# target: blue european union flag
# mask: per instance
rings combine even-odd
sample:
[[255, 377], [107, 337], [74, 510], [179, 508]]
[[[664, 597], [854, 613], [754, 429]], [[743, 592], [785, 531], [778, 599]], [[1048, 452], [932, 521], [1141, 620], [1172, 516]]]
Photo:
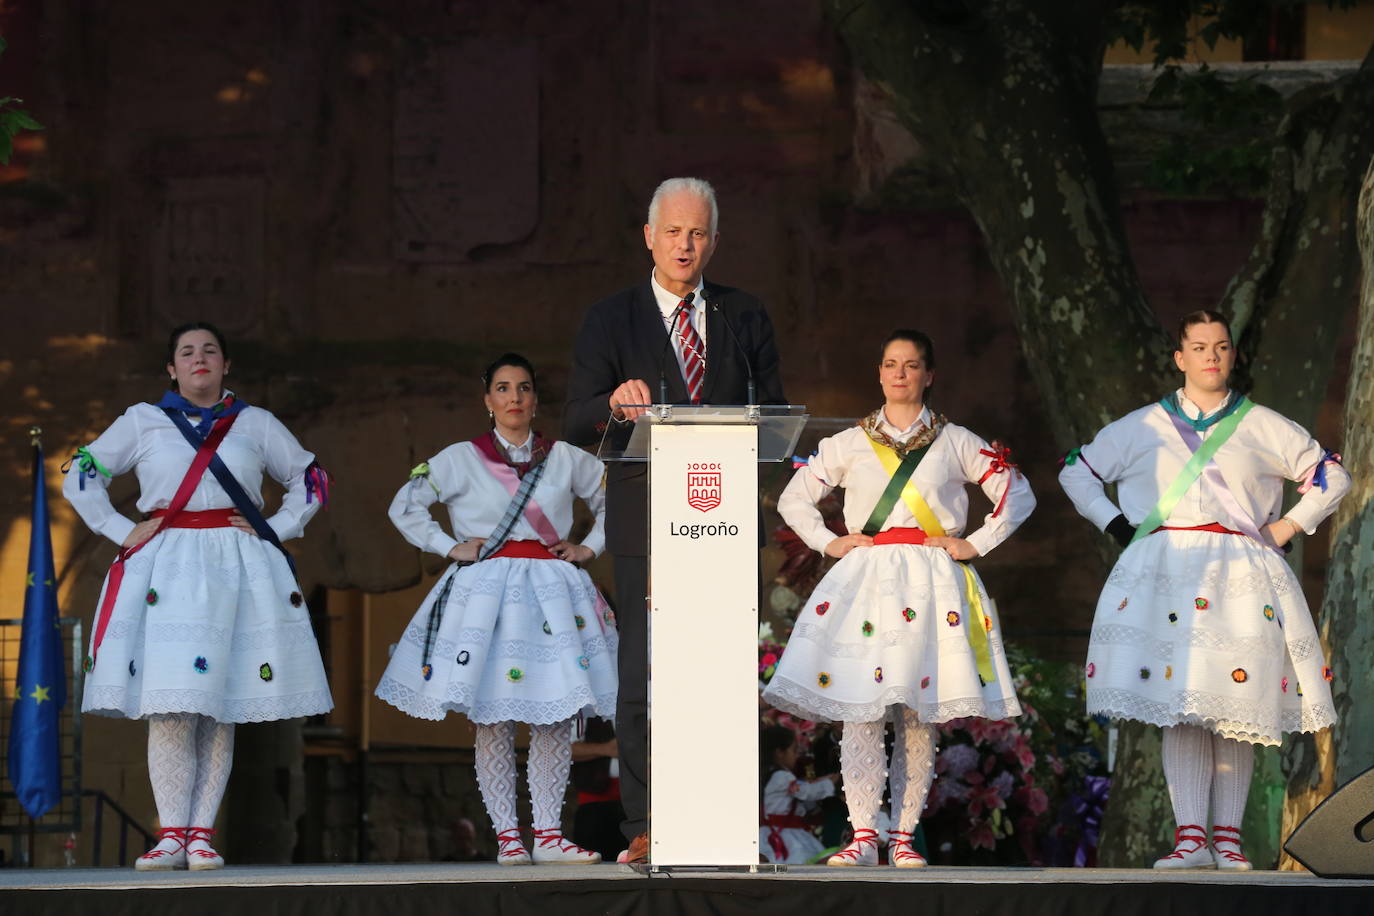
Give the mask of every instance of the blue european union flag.
[[8, 775], [22, 806], [32, 818], [38, 819], [59, 802], [61, 789], [59, 712], [66, 700], [66, 675], [64, 668], [42, 449], [35, 438], [33, 466], [33, 506], [31, 538], [17, 678], [8, 749]]

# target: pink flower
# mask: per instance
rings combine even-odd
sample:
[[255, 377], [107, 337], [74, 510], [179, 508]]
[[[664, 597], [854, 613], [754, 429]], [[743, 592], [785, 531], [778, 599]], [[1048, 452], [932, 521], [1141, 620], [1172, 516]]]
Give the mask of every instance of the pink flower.
[[1027, 790], [1027, 796], [1026, 807], [1033, 815], [1039, 815], [1047, 811], [1049, 806], [1049, 799], [1047, 794], [1043, 789], [1037, 788], [1031, 788]]
[[976, 817], [985, 810], [990, 810], [1004, 808], [1006, 804], [995, 786], [989, 785], [974, 787], [970, 792], [968, 802], [970, 814]]
[[768, 652], [761, 657], [759, 665], [759, 671], [761, 672], [768, 668], [777, 664], [778, 656], [772, 652]]
[[995, 846], [995, 836], [990, 825], [985, 819], [976, 823], [968, 832], [967, 837], [971, 847], [975, 849], [979, 848], [993, 850]]

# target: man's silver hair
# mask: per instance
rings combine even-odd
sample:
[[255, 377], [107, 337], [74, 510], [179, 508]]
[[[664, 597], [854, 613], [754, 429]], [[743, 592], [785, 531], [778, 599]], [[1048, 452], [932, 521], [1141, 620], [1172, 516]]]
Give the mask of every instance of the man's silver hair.
[[661, 202], [664, 197], [683, 192], [691, 193], [704, 199], [709, 206], [710, 216], [710, 233], [713, 237], [717, 232], [718, 218], [718, 211], [715, 192], [710, 183], [703, 179], [687, 177], [665, 179], [656, 189], [649, 204], [647, 222], [650, 227], [657, 229]]

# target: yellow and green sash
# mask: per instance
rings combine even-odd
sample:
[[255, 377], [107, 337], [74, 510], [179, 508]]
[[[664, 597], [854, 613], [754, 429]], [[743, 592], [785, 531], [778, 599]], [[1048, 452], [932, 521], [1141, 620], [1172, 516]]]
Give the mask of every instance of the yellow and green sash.
[[[881, 530], [898, 499], [903, 501], [927, 536], [944, 537], [946, 533], [934, 512], [911, 480], [911, 476], [930, 446], [914, 449], [901, 457], [891, 448], [869, 438], [869, 442], [890, 478], [862, 532], [871, 536]], [[974, 652], [978, 673], [984, 684], [995, 682], [996, 676], [991, 662], [989, 636], [991, 622], [983, 607], [975, 575], [967, 563], [956, 561], [964, 573], [966, 601], [973, 617], [967, 624], [968, 641]]]

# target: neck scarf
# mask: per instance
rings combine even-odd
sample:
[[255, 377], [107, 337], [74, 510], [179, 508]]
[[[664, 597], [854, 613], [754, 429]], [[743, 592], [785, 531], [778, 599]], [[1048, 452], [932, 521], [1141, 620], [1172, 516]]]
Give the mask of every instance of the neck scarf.
[[900, 457], [905, 457], [909, 452], [923, 448], [935, 440], [948, 421], [945, 416], [937, 414], [932, 410], [933, 425], [929, 426], [922, 424], [911, 438], [899, 442], [881, 428], [885, 417], [881, 407], [859, 421], [858, 425], [872, 441], [891, 449]]
[[208, 434], [215, 420], [221, 417], [235, 415], [249, 405], [236, 397], [231, 391], [226, 391], [222, 399], [209, 407], [201, 407], [192, 403], [179, 393], [169, 389], [155, 406], [164, 409], [176, 409], [186, 414], [198, 416], [200, 420], [195, 431], [203, 438]]
[[1181, 404], [1179, 394], [1175, 391], [1161, 399], [1160, 403], [1166, 411], [1180, 419], [1198, 432], [1203, 432], [1227, 417], [1240, 407], [1245, 399], [1234, 391], [1228, 392], [1226, 404], [1209, 416], [1199, 416], [1196, 420], [1187, 416]]
[[539, 432], [534, 432], [530, 447], [531, 455], [530, 460], [523, 462], [517, 462], [512, 460], [509, 455], [509, 451], [502, 439], [493, 429], [489, 433], [491, 441], [498, 455], [504, 463], [515, 470], [518, 477], [523, 478], [530, 470], [543, 462], [551, 449], [553, 441], [544, 438]]

